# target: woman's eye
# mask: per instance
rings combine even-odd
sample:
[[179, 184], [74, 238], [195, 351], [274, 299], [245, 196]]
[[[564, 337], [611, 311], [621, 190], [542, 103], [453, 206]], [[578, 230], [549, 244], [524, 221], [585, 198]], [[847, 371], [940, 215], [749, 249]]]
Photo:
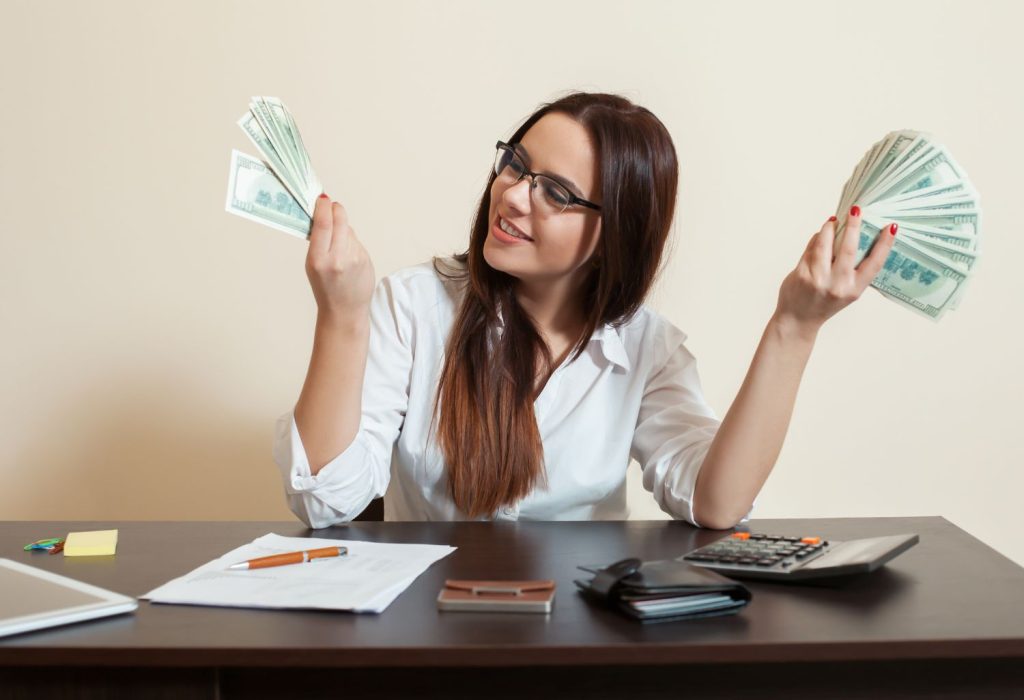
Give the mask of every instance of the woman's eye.
[[569, 202], [569, 198], [563, 190], [555, 186], [547, 186], [545, 189], [545, 194], [554, 202], [561, 204], [566, 204]]

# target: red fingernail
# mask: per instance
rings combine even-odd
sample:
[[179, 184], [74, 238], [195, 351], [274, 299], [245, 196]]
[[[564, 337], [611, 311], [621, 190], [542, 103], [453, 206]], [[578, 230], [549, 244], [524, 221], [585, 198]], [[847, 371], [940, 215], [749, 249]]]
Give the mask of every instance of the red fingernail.
[[850, 215], [855, 217], [860, 215], [860, 210], [859, 206], [855, 205], [853, 205], [850, 211]]
[[830, 216], [828, 220], [830, 222], [835, 222], [837, 219], [837, 217], [835, 216]]
[[319, 196], [319, 198], [327, 198], [327, 197], [326, 193], [321, 193]]
[[889, 231], [892, 236], [895, 236], [898, 228], [898, 224], [896, 223], [892, 223], [889, 228]]

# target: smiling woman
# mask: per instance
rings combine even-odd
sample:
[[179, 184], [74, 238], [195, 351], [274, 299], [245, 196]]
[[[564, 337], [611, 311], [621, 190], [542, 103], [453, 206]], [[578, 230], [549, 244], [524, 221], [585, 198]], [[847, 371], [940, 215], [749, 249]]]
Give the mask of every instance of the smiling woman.
[[323, 198], [317, 203], [307, 269], [320, 310], [309, 373], [296, 409], [279, 420], [274, 450], [293, 512], [315, 528], [353, 519], [374, 498], [385, 495], [388, 519], [626, 519], [626, 469], [632, 457], [641, 462], [645, 484], [665, 513], [698, 524], [693, 509], [695, 478], [720, 422], [703, 399], [694, 358], [684, 346], [685, 334], [642, 304], [659, 270], [676, 202], [677, 158], [667, 128], [649, 111], [618, 95], [574, 92], [535, 111], [507, 140], [496, 143], [493, 166], [464, 253], [394, 272], [372, 289], [372, 266], [349, 225], [344, 207]]
[[[636, 312], [654, 280], [672, 220], [677, 182], [676, 154], [669, 133], [653, 114], [621, 97], [607, 94], [574, 94], [542, 107], [523, 123], [506, 144], [499, 142], [494, 175], [479, 207], [468, 250], [456, 258], [471, 279], [449, 340], [438, 393], [439, 442], [447, 463], [452, 500], [470, 516], [486, 514], [526, 497], [544, 477], [544, 447], [532, 405], [559, 363], [572, 351], [578, 358], [600, 326], [625, 324]], [[500, 312], [503, 323], [501, 338], [491, 341]]]
[[722, 422], [704, 400], [694, 357], [684, 345], [686, 334], [642, 304], [659, 270], [675, 207], [678, 170], [676, 152], [666, 128], [650, 111], [614, 94], [574, 93], [539, 108], [506, 141], [497, 142], [493, 169], [475, 215], [467, 251], [390, 274], [374, 288], [373, 266], [348, 223], [345, 209], [322, 196], [315, 208], [307, 269], [319, 309], [313, 355], [299, 403], [278, 422], [275, 450], [292, 510], [314, 528], [354, 519], [375, 497], [385, 496], [390, 519], [626, 519], [626, 470], [631, 458], [640, 462], [645, 486], [665, 513], [701, 526], [727, 528], [749, 519], [757, 495], [779, 456], [803, 371], [821, 323], [862, 294], [893, 246], [894, 226], [856, 263], [860, 212], [854, 205], [841, 243], [834, 252], [835, 216], [813, 235], [797, 265], [780, 286], [778, 301], [739, 393]]

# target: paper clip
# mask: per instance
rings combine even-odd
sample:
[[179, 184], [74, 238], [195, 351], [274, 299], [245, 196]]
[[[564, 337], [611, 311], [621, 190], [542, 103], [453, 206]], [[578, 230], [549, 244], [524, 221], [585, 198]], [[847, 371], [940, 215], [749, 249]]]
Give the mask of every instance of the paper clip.
[[35, 550], [51, 550], [59, 544], [63, 544], [65, 538], [50, 538], [46, 539], [42, 539], [30, 544], [24, 546], [24, 551]]

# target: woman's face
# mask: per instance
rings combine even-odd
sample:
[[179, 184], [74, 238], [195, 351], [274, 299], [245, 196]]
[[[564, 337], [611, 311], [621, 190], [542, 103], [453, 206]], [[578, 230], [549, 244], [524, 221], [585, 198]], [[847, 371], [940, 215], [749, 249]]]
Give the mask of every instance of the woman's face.
[[[531, 179], [526, 175], [518, 182], [510, 185], [506, 178], [496, 177], [491, 189], [490, 208], [490, 227], [483, 249], [484, 258], [491, 267], [530, 283], [573, 282], [586, 276], [590, 259], [596, 249], [600, 234], [600, 212], [578, 204], [570, 206], [559, 214], [547, 215], [536, 206], [542, 195], [538, 186], [531, 197]], [[577, 196], [601, 206], [598, 163], [587, 132], [577, 121], [563, 113], [553, 112], [545, 115], [527, 131], [521, 140], [519, 152], [524, 158], [525, 166], [534, 172], [557, 176], [575, 184], [568, 188]], [[532, 239], [510, 241], [496, 230], [501, 219]]]

